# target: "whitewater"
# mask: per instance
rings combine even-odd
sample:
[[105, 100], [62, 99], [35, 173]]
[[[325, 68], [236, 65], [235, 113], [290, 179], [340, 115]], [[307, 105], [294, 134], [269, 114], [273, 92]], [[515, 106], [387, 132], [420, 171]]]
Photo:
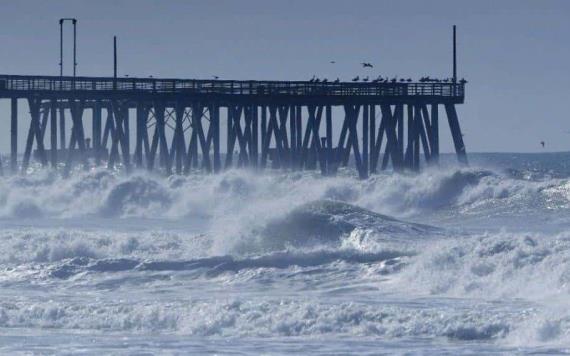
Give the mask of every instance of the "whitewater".
[[124, 173], [102, 169], [77, 170], [65, 179], [60, 173], [35, 167], [25, 175], [0, 177], [0, 354], [130, 354], [153, 353], [180, 354], [425, 354], [562, 353], [570, 350], [570, 153], [552, 154], [471, 154], [469, 168], [447, 165], [413, 174], [381, 173], [360, 181], [349, 168], [335, 177], [322, 177], [316, 172], [257, 172], [236, 169], [213, 175], [200, 173], [169, 177], [143, 172]]

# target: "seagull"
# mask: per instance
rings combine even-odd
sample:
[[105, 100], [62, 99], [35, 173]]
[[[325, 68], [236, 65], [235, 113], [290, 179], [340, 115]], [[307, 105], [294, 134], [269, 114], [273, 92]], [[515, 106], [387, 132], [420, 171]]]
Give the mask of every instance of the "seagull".
[[367, 82], [369, 81], [369, 77], [367, 76], [363, 78], [362, 81]]
[[322, 83], [327, 83], [328, 81], [328, 79], [324, 78], [322, 81]]
[[331, 64], [335, 64], [337, 62], [333, 60], [334, 61], [330, 61]]
[[354, 82], [360, 81], [358, 80], [360, 79], [359, 76], [357, 76], [351, 80]]
[[360, 64], [364, 67], [362, 68], [373, 68], [373, 65], [371, 63], [367, 62], [363, 62]]
[[336, 83], [340, 83], [340, 79], [338, 78], [333, 82]]
[[544, 149], [545, 146], [545, 143], [546, 142], [542, 141], [540, 143]]

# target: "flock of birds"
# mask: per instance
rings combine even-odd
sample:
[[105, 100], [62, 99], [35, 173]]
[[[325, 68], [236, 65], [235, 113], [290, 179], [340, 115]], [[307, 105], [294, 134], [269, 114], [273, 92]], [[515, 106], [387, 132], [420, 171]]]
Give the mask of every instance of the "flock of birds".
[[[400, 78], [396, 77], [390, 78], [379, 75], [377, 78], [371, 80], [369, 76], [362, 77], [358, 76], [352, 78], [351, 82], [361, 82], [384, 83], [395, 83], [399, 82], [403, 83], [407, 82], [409, 83], [414, 81], [410, 78]], [[453, 83], [453, 78], [438, 79], [427, 76], [419, 79], [419, 82], [424, 83], [428, 82], [435, 83]], [[318, 78], [314, 75], [309, 81], [311, 83], [327, 83], [329, 79], [325, 78], [322, 79]], [[464, 84], [468, 82], [464, 79], [460, 79], [459, 83]], [[335, 83], [340, 83], [340, 79], [339, 78], [330, 82]]]
[[[368, 76], [363, 77], [357, 76], [351, 79], [352, 82], [361, 82], [384, 83], [410, 83], [414, 81], [410, 78], [398, 78], [397, 76], [392, 78], [386, 77], [380, 75], [376, 78], [372, 79]], [[425, 76], [421, 78], [420, 77], [419, 82], [424, 83], [452, 83], [454, 79], [450, 78], [440, 79], [436, 78], [432, 78], [428, 76]], [[326, 83], [330, 81], [326, 78], [321, 79], [314, 76], [308, 81], [311, 83]], [[374, 68], [373, 64], [369, 62], [360, 62], [361, 66], [364, 68]], [[467, 83], [466, 79], [462, 79], [458, 82], [462, 84]], [[339, 78], [330, 82], [335, 83], [340, 83], [340, 79]], [[330, 61], [331, 64], [335, 64], [337, 61]]]

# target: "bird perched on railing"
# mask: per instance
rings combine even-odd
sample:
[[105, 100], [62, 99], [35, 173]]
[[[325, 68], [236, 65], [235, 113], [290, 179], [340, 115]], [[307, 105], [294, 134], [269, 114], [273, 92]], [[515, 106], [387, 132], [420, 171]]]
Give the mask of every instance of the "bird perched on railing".
[[322, 83], [327, 83], [328, 81], [328, 79], [324, 78], [322, 81]]
[[467, 83], [467, 79], [466, 81], [463, 77], [460, 81], [461, 84], [466, 84]]
[[316, 77], [314, 74], [313, 77], [308, 81], [311, 83], [315, 82], [316, 78]]
[[395, 77], [390, 80], [392, 83], [396, 83], [397, 81], [397, 77]]
[[360, 80], [359, 76], [357, 76], [351, 80], [354, 82], [356, 82]]
[[314, 82], [317, 83], [321, 82], [320, 81], [320, 79], [319, 78], [315, 78]]
[[336, 83], [340, 83], [340, 79], [338, 78], [333, 82]]
[[409, 78], [408, 77], [407, 82], [412, 82], [412, 80], [413, 79]]
[[369, 81], [369, 77], [367, 76], [363, 78], [362, 77], [362, 81], [367, 82]]
[[373, 68], [373, 65], [371, 63], [367, 62], [363, 62], [360, 64], [364, 67], [362, 68]]

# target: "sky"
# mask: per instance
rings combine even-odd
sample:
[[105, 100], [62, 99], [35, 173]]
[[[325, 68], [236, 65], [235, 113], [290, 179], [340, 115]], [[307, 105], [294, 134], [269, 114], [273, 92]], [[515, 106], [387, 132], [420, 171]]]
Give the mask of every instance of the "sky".
[[[245, 0], [162, 1], [140, 0], [86, 1], [82, 0], [0, 0], [0, 73], [58, 75], [59, 71], [59, 17], [74, 17], [78, 19], [78, 75], [112, 76], [112, 37], [117, 34], [119, 43], [119, 75], [191, 78], [255, 79], [304, 80], [314, 76], [347, 80], [357, 75], [382, 75], [416, 78], [426, 75], [434, 77], [450, 77], [452, 72], [451, 37], [452, 24], [458, 27], [458, 77], [468, 79], [465, 104], [457, 106], [468, 152], [521, 152], [570, 151], [570, 0], [481, 0], [477, 1], [449, 0], [286, 0], [279, 1]], [[5, 99], [0, 104], [0, 152], [9, 150], [9, 106]], [[441, 152], [452, 151], [452, 143], [447, 124], [440, 124]], [[71, 25], [66, 30], [65, 73], [71, 73]], [[374, 63], [374, 69], [365, 69], [359, 64], [364, 61]]]

